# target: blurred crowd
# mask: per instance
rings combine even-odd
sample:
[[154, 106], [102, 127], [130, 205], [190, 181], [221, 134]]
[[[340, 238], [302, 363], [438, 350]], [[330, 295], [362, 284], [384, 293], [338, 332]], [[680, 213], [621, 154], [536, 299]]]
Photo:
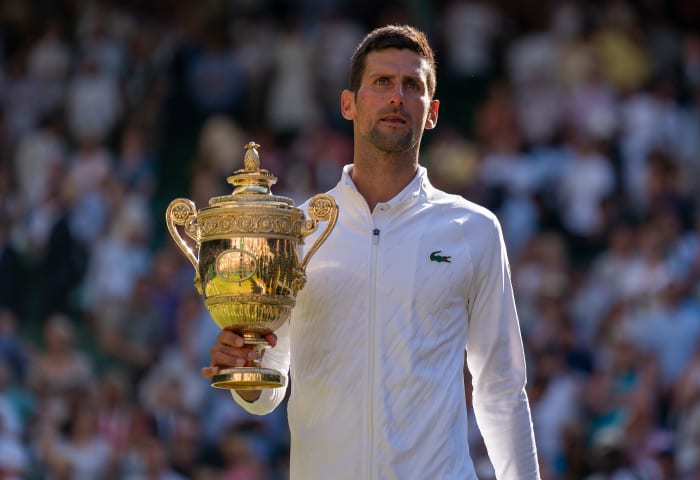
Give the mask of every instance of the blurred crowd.
[[[528, 388], [544, 480], [688, 480], [700, 477], [700, 28], [700, 3], [691, 0], [599, 1], [371, 0], [51, 1], [4, 0], [0, 5], [0, 479], [184, 479], [273, 480], [286, 478], [289, 447], [284, 408], [266, 417], [250, 416], [198, 375], [218, 330], [193, 286], [194, 270], [166, 233], [163, 211], [172, 198], [184, 196], [203, 208], [211, 197], [231, 193], [225, 178], [242, 166], [244, 143], [259, 142], [262, 166], [280, 178], [273, 191], [299, 202], [336, 184], [342, 165], [352, 161], [351, 128], [339, 115], [339, 93], [346, 85], [347, 63], [355, 45], [370, 28], [389, 23], [410, 23], [426, 30], [438, 56], [439, 128], [425, 134], [422, 159], [436, 185], [493, 209], [503, 224], [528, 361]], [[471, 448], [482, 480], [494, 477], [475, 423]]]

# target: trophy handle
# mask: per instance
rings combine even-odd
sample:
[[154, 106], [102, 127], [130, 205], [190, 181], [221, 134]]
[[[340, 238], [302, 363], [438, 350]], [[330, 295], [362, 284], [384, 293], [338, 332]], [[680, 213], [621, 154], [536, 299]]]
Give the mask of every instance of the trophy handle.
[[196, 230], [197, 213], [195, 205], [191, 200], [184, 198], [177, 198], [170, 203], [166, 211], [166, 222], [169, 232], [177, 245], [193, 266], [197, 273], [199, 269], [197, 257], [189, 245], [184, 241], [176, 227], [177, 225], [185, 227], [185, 233], [199, 245], [199, 240]]
[[303, 238], [316, 231], [318, 225], [318, 221], [328, 221], [325, 229], [317, 239], [308, 251], [302, 261], [300, 267], [301, 272], [305, 272], [306, 267], [310, 259], [320, 246], [326, 239], [336, 224], [338, 213], [338, 207], [333, 197], [327, 194], [316, 194], [309, 202], [308, 211], [310, 219], [305, 222], [302, 228], [301, 236]]

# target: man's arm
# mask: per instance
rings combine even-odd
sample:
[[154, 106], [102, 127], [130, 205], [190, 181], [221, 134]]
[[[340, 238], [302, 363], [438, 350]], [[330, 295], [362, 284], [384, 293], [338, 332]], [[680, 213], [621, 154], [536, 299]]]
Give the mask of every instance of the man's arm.
[[525, 389], [526, 375], [524, 352], [512, 288], [505, 246], [498, 221], [494, 218], [493, 222], [483, 234], [483, 243], [475, 273], [477, 283], [474, 291], [470, 313], [467, 352], [467, 364], [473, 378], [473, 409], [489, 454], [499, 480], [532, 480], [540, 478], [535, 441], [529, 405]]

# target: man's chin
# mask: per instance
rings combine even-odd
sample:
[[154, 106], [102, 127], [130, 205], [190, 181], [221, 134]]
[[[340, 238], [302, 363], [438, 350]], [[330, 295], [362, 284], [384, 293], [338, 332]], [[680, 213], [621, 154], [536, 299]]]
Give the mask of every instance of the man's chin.
[[393, 135], [383, 134], [373, 134], [371, 137], [372, 144], [378, 149], [388, 153], [400, 153], [411, 149], [415, 144], [412, 135], [410, 133], [403, 135], [397, 134]]

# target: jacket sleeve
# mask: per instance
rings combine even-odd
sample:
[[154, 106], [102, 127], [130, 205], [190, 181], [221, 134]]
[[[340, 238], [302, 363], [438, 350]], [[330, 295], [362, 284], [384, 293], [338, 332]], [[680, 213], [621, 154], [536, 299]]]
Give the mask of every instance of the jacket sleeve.
[[274, 333], [277, 335], [277, 343], [275, 347], [267, 349], [264, 354], [262, 362], [262, 367], [271, 368], [277, 370], [281, 373], [285, 381], [285, 385], [281, 387], [263, 389], [259, 398], [254, 402], [249, 402], [240, 397], [236, 391], [230, 390], [235, 401], [250, 413], [257, 415], [264, 415], [273, 411], [284, 399], [289, 381], [288, 375], [290, 359], [289, 322], [287, 322]]
[[471, 300], [467, 348], [467, 364], [473, 379], [473, 405], [475, 416], [497, 476], [499, 480], [518, 480], [539, 479], [538, 461], [529, 405], [526, 393], [526, 371], [524, 351], [514, 299], [506, 250], [500, 225], [494, 215], [480, 234], [480, 250], [476, 256], [475, 281]]

